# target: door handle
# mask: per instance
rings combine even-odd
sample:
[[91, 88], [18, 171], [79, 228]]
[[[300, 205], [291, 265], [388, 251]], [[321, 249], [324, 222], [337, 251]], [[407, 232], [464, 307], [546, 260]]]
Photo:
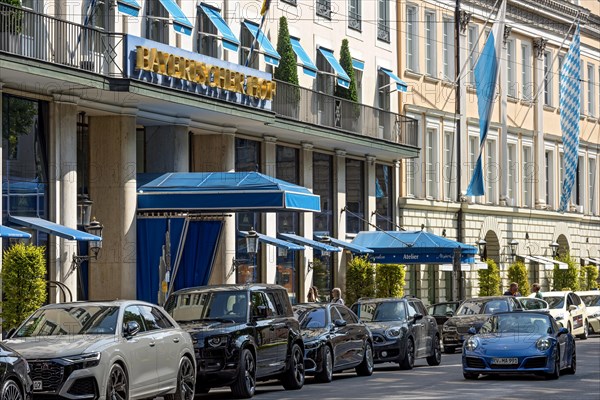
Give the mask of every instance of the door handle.
[[156, 343], [153, 341], [154, 342], [150, 342], [149, 345], [150, 347], [154, 347]]
[[176, 337], [177, 338], [173, 338], [173, 342], [175, 343], [179, 343], [180, 339]]

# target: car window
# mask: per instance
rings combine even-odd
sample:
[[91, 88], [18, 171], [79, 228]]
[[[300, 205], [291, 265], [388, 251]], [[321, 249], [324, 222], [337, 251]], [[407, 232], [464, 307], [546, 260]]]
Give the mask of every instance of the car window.
[[410, 306], [411, 305], [416, 309], [418, 313], [422, 314], [424, 316], [428, 315], [428, 313], [422, 302], [416, 300], [413, 300], [409, 301]]
[[415, 308], [415, 304], [412, 302], [407, 302], [406, 307], [407, 305], [408, 315], [409, 317], [413, 317], [416, 314], [420, 312]]
[[182, 293], [178, 295], [171, 296], [165, 305], [165, 309], [177, 322], [182, 323], [204, 320], [212, 320], [225, 319], [237, 322], [247, 321], [248, 307], [248, 292], [239, 290], [223, 291], [205, 291], [197, 293]]
[[272, 303], [266, 295], [262, 292], [254, 291], [252, 294], [252, 315], [256, 317], [259, 315], [258, 310], [258, 306], [265, 306], [267, 309], [267, 317], [271, 317], [277, 313]]
[[491, 314], [497, 312], [502, 312], [509, 311], [509, 309], [508, 302], [504, 299], [500, 299], [498, 300], [494, 300], [486, 302], [483, 310], [483, 314]]
[[564, 296], [548, 296], [544, 295], [544, 300], [549, 304], [549, 308], [554, 309], [560, 309], [564, 308], [565, 300]]
[[161, 328], [157, 322], [155, 317], [152, 313], [152, 311], [151, 307], [147, 306], [138, 306], [140, 310], [140, 312], [147, 330], [149, 331], [161, 329]]
[[576, 294], [575, 293], [571, 293], [571, 294], [573, 297], [574, 304], [578, 306], [581, 306], [582, 301], [580, 297]]
[[571, 305], [574, 305], [575, 304], [573, 300], [574, 300], [571, 294], [568, 294], [567, 297], [567, 307]]
[[600, 305], [600, 294], [596, 295], [582, 295], [581, 298], [584, 303], [587, 307], [599, 307]]
[[277, 293], [270, 291], [266, 293], [275, 311], [274, 315], [277, 316], [281, 316], [285, 315], [285, 311], [284, 311], [278, 298]]
[[146, 328], [142, 314], [138, 306], [129, 306], [124, 310], [123, 324], [125, 325], [132, 321], [138, 322], [140, 328], [139, 332], [145, 332]]
[[321, 329], [326, 327], [327, 323], [326, 312], [326, 308], [316, 308], [312, 309], [298, 308], [298, 321], [299, 319], [301, 329]]
[[172, 328], [174, 327], [170, 320], [166, 317], [162, 311], [155, 307], [152, 307], [152, 308], [151, 312], [154, 317], [156, 322], [160, 328], [167, 329]]
[[358, 322], [356, 318], [352, 312], [348, 309], [346, 307], [340, 306], [334, 306], [340, 314], [342, 318], [343, 319], [349, 324], [353, 324]]
[[338, 311], [337, 308], [332, 306], [331, 308], [330, 306], [330, 313], [329, 311], [330, 316], [330, 320], [333, 324], [336, 320], [342, 319], [344, 319], [343, 318]]

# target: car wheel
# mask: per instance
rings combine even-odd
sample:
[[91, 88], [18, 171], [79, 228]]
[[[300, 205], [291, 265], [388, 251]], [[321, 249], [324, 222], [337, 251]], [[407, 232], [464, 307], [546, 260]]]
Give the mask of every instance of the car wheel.
[[571, 363], [570, 367], [565, 370], [566, 375], [567, 374], [571, 374], [571, 375], [576, 373], [576, 348], [573, 342], [573, 346]]
[[303, 354], [301, 349], [298, 344], [293, 344], [292, 346], [290, 358], [288, 368], [283, 377], [282, 380], [283, 387], [287, 390], [297, 390], [302, 388], [304, 383], [305, 377]]
[[241, 351], [239, 363], [239, 371], [235, 382], [229, 387], [234, 395], [239, 398], [250, 398], [254, 395], [256, 388], [256, 365], [254, 356], [248, 348], [245, 348]]
[[128, 385], [128, 379], [126, 374], [123, 368], [118, 364], [114, 364], [111, 368], [108, 379], [106, 394], [106, 398], [109, 400], [125, 400], [129, 398]]
[[442, 357], [441, 352], [439, 339], [436, 335], [432, 341], [431, 350], [431, 354], [430, 356], [426, 358], [426, 360], [429, 366], [435, 366], [440, 365]]
[[474, 380], [478, 379], [479, 374], [475, 373], [463, 372], [463, 375], [464, 379], [469, 380]]
[[582, 334], [577, 336], [579, 339], [584, 340], [588, 339], [589, 333], [589, 324], [587, 320], [586, 320], [583, 325], [583, 332]]
[[171, 394], [166, 394], [164, 397], [165, 400], [193, 400], [195, 391], [195, 383], [196, 377], [194, 365], [190, 359], [186, 357], [183, 357], [180, 363], [177, 380], [177, 389], [175, 393]]
[[559, 379], [560, 375], [560, 361], [559, 350], [557, 347], [554, 363], [554, 368], [552, 372], [546, 375], [546, 379], [553, 380]]
[[366, 342], [364, 350], [364, 356], [362, 362], [356, 368], [357, 375], [362, 376], [372, 376], [374, 368], [374, 364], [372, 344], [368, 342]]
[[326, 345], [323, 348], [323, 355], [321, 371], [314, 377], [318, 382], [327, 383], [332, 381], [333, 371], [333, 358], [331, 348]]
[[16, 382], [12, 380], [7, 380], [4, 384], [2, 388], [1, 400], [23, 400], [23, 396], [21, 392], [20, 388]]
[[406, 345], [406, 350], [405, 355], [403, 359], [400, 363], [400, 368], [405, 370], [409, 370], [413, 368], [414, 364], [415, 351], [414, 344], [412, 338], [409, 338]]
[[449, 346], [444, 346], [444, 353], [449, 354], [454, 354], [456, 349], [455, 347]]

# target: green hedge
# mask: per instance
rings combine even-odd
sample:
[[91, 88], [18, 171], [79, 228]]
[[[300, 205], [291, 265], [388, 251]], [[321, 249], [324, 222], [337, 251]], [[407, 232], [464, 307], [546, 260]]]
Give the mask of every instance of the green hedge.
[[508, 279], [510, 283], [515, 282], [518, 284], [519, 293], [523, 296], [526, 296], [530, 294], [530, 283], [529, 285], [527, 270], [525, 264], [521, 261], [517, 261], [509, 266], [508, 271]]
[[554, 265], [553, 282], [553, 290], [557, 291], [568, 290], [575, 291], [579, 290], [579, 273], [574, 259], [572, 259], [569, 253], [565, 253], [555, 259], [565, 263], [568, 265], [568, 269], [563, 270], [559, 269], [558, 265]]
[[362, 297], [373, 297], [375, 294], [375, 281], [374, 277], [375, 269], [367, 256], [357, 256], [350, 261], [347, 266], [346, 285], [345, 302], [350, 306], [357, 300]]
[[500, 286], [501, 286], [500, 270], [494, 261], [489, 258], [486, 262], [488, 266], [487, 270], [481, 269], [478, 270], [479, 282], [479, 296], [489, 296], [500, 295], [502, 294]]
[[376, 297], [402, 297], [403, 295], [405, 283], [405, 268], [403, 265], [393, 264], [378, 264], [376, 268]]

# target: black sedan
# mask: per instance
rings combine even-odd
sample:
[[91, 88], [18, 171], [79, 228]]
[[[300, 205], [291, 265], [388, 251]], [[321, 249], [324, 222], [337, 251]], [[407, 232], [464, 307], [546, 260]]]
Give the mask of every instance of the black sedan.
[[298, 317], [305, 348], [305, 354], [304, 358], [306, 375], [314, 375], [318, 382], [331, 382], [333, 373], [354, 368], [359, 376], [370, 376], [373, 372], [373, 345], [371, 332], [348, 307], [339, 304], [325, 303], [308, 303], [294, 306], [294, 310]]
[[20, 355], [11, 349], [1, 344], [0, 345], [0, 380], [2, 391], [0, 399], [15, 400], [26, 400], [30, 399], [33, 385], [29, 375], [29, 367], [27, 361]]

